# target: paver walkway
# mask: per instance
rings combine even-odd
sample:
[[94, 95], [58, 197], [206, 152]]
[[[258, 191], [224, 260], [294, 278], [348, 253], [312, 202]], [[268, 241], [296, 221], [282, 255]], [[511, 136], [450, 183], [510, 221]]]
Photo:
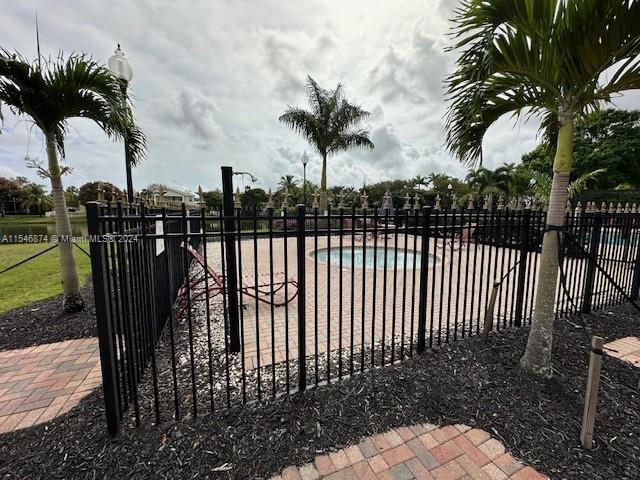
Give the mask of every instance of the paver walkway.
[[636, 337], [625, 337], [605, 344], [604, 347], [607, 354], [609, 355], [630, 363], [636, 367], [640, 367], [640, 338]]
[[429, 423], [415, 426], [398, 428], [363, 440], [358, 444], [324, 455], [316, 457], [314, 462], [300, 467], [289, 466], [271, 480], [348, 480], [382, 479], [389, 480], [453, 480], [462, 479], [485, 480], [540, 480], [548, 478], [513, 458], [499, 441], [491, 437], [487, 432], [462, 425], [450, 425], [439, 428]]
[[24, 428], [47, 421], [65, 413], [78, 404], [80, 400], [101, 384], [101, 373], [97, 338], [90, 338], [65, 341], [16, 350], [0, 351], [0, 433]]

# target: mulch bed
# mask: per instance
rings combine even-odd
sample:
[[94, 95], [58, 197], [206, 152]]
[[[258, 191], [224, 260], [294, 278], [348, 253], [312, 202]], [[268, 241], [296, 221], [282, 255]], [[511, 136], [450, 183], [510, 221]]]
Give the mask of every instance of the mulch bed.
[[85, 309], [80, 312], [68, 315], [62, 314], [62, 295], [38, 302], [31, 305], [0, 314], [0, 350], [19, 349], [44, 344], [74, 339], [93, 337], [97, 335], [93, 289], [90, 279], [82, 290], [82, 294], [85, 301]]
[[[484, 429], [501, 440], [513, 455], [553, 478], [582, 479], [601, 478], [640, 479], [640, 370], [608, 356], [603, 363], [594, 448], [588, 452], [580, 448], [579, 437], [589, 351], [582, 330], [567, 321], [557, 322], [554, 353], [555, 378], [547, 382], [522, 373], [518, 365], [529, 330], [525, 328], [493, 334], [487, 343], [476, 337], [447, 345], [397, 366], [378, 369], [341, 382], [311, 390], [303, 394], [216, 413], [199, 418], [138, 429], [125, 427], [117, 439], [106, 438], [101, 393], [96, 391], [65, 416], [49, 423], [0, 436], [0, 474], [8, 478], [201, 478], [263, 479], [289, 465], [310, 462], [317, 454], [357, 442], [361, 438], [399, 426], [427, 422], [438, 424], [464, 423]], [[625, 306], [590, 315], [587, 319], [592, 331], [610, 340], [640, 333], [640, 316]]]

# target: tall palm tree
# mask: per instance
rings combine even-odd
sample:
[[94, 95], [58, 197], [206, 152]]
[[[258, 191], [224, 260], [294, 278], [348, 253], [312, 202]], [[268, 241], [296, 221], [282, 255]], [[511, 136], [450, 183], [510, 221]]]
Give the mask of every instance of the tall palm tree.
[[306, 85], [309, 103], [311, 111], [289, 106], [278, 119], [306, 138], [322, 157], [322, 171], [320, 191], [320, 209], [324, 211], [327, 207], [327, 189], [326, 164], [328, 156], [352, 147], [375, 148], [369, 137], [369, 131], [359, 127], [359, 122], [370, 114], [359, 106], [351, 104], [345, 99], [343, 86], [339, 83], [334, 90], [324, 90], [308, 75]]
[[33, 183], [25, 185], [21, 190], [20, 193], [21, 202], [20, 203], [22, 208], [30, 210], [34, 207], [37, 207], [38, 215], [42, 217], [43, 209], [50, 209], [53, 204], [51, 197], [47, 195], [43, 186]]
[[[557, 144], [553, 168], [554, 172], [547, 221], [550, 229], [563, 227], [568, 182], [573, 160], [573, 131], [575, 119], [598, 108], [615, 94], [640, 87], [640, 28], [640, 1], [626, 0], [463, 0], [454, 20], [455, 49], [460, 51], [456, 70], [446, 79], [447, 93], [450, 103], [446, 125], [446, 140], [450, 151], [469, 164], [476, 164], [481, 156], [483, 138], [489, 127], [506, 114], [539, 117], [547, 140]], [[552, 376], [551, 355], [556, 286], [558, 271], [558, 233], [549, 229], [544, 236], [533, 323], [521, 365], [527, 370], [545, 376]]]
[[[128, 141], [133, 163], [137, 162], [145, 155], [145, 137], [134, 122], [131, 110], [121, 88], [119, 80], [105, 67], [98, 64], [83, 54], [72, 54], [66, 60], [61, 56], [53, 60], [46, 60], [40, 57], [32, 64], [19, 55], [0, 49], [0, 106], [5, 103], [15, 114], [28, 116], [44, 133], [48, 163], [47, 168], [40, 168], [38, 172], [50, 178], [56, 222], [56, 230], [59, 238], [71, 237], [71, 228], [66, 206], [62, 176], [69, 168], [60, 166], [58, 154], [64, 157], [64, 139], [68, 129], [68, 120], [75, 117], [87, 118], [97, 123], [108, 136]], [[64, 298], [64, 311], [69, 312], [81, 309], [84, 305], [80, 290], [73, 245], [64, 242], [59, 245], [61, 274]]]

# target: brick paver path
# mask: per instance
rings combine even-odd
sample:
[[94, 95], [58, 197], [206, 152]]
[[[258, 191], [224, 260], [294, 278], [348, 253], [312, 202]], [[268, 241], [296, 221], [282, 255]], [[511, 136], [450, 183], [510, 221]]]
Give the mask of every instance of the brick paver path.
[[101, 383], [101, 376], [97, 338], [90, 338], [65, 341], [16, 350], [0, 351], [0, 433], [27, 427], [50, 420], [67, 412]]
[[[419, 266], [417, 261], [415, 288], [413, 264], [408, 262], [406, 271], [402, 259], [398, 260], [398, 271], [394, 272], [394, 262], [389, 261], [387, 270], [357, 267], [351, 270], [350, 264], [344, 263], [342, 270], [334, 259], [330, 264], [318, 260], [316, 270], [314, 238], [307, 238], [305, 254], [306, 284], [306, 354], [315, 354], [316, 333], [314, 324], [318, 318], [318, 353], [349, 347], [352, 335], [355, 345], [360, 345], [364, 326], [365, 343], [395, 336], [404, 337], [407, 349], [411, 338], [417, 337]], [[475, 331], [484, 314], [492, 279], [515, 264], [518, 257], [507, 249], [481, 246], [476, 249], [463, 247], [452, 252], [450, 248], [443, 249], [440, 240], [436, 249], [431, 242], [429, 254], [437, 259], [429, 267], [427, 276], [428, 308], [427, 334], [435, 337], [452, 335], [456, 324]], [[298, 298], [283, 307], [274, 308], [243, 295], [243, 340], [246, 369], [255, 369], [259, 350], [261, 366], [272, 364], [272, 348], [276, 364], [285, 360], [287, 330], [289, 339], [289, 359], [297, 358], [298, 330]], [[274, 238], [271, 252], [269, 240], [263, 238], [256, 240], [244, 240], [238, 244], [243, 276], [254, 282], [256, 265], [253, 259], [257, 256], [258, 276], [269, 278], [272, 263], [274, 273], [286, 271], [289, 278], [297, 281], [297, 247], [295, 238]], [[502, 317], [513, 314], [512, 287], [501, 289], [495, 313]], [[398, 251], [406, 250], [420, 252], [421, 240], [410, 235], [398, 235]], [[210, 265], [221, 273], [221, 253], [219, 243], [208, 243], [207, 249]], [[340, 238], [332, 237], [329, 244], [326, 237], [319, 237], [317, 250], [340, 247]], [[387, 240], [388, 252], [392, 252], [397, 240], [390, 234]], [[351, 249], [351, 236], [344, 236], [343, 249]], [[535, 284], [535, 275], [532, 267], [529, 272], [531, 285]], [[275, 346], [270, 339], [272, 324], [275, 332]], [[375, 245], [384, 249], [384, 237]], [[533, 302], [533, 295], [527, 295], [527, 306]], [[353, 241], [355, 247], [362, 248], [365, 243]], [[275, 297], [280, 301], [285, 291], [281, 290]], [[367, 240], [366, 247], [373, 247], [373, 240]], [[286, 248], [287, 262], [283, 256]], [[399, 356], [399, 346], [394, 358]]]
[[632, 364], [636, 367], [640, 367], [640, 338], [636, 337], [625, 337], [605, 344], [604, 347], [607, 354]]
[[314, 480], [322, 478], [329, 480], [361, 480], [368, 479], [403, 480], [455, 480], [459, 479], [488, 480], [540, 480], [548, 478], [513, 458], [499, 441], [491, 437], [487, 432], [462, 425], [450, 425], [439, 428], [429, 424], [399, 428], [363, 440], [358, 444], [324, 455], [316, 457], [314, 462], [299, 467], [289, 466], [271, 480]]

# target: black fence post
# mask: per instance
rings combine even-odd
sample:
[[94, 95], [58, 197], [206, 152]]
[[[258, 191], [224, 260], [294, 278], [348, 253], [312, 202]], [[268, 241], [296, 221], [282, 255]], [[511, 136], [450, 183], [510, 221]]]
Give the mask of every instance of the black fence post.
[[[632, 285], [631, 289], [630, 296], [632, 300], [637, 301], [640, 295], [640, 245], [637, 245], [636, 250], [636, 254], [634, 262], [633, 276]], [[637, 214], [633, 214], [637, 216], [633, 220], [634, 229], [637, 229], [640, 225], [640, 216]], [[632, 233], [629, 238], [633, 238]]]
[[[298, 377], [298, 384], [300, 392], [306, 390], [306, 307], [305, 288], [306, 282], [305, 277], [306, 273], [305, 269], [306, 265], [305, 245], [306, 221], [306, 209], [305, 205], [297, 205], [297, 271], [298, 293], [298, 366], [299, 370]], [[287, 242], [286, 235], [284, 241]]]
[[[585, 281], [583, 302], [581, 311], [584, 313], [590, 313], [592, 304], [594, 283], [595, 283], [596, 268], [595, 263], [588, 258], [587, 272]], [[594, 212], [592, 219], [592, 225], [590, 238], [589, 253], [590, 257], [596, 260], [600, 239], [602, 221], [601, 212]]]
[[529, 240], [530, 232], [530, 209], [526, 208], [521, 214], [520, 237], [520, 251], [518, 271], [518, 276], [516, 296], [515, 318], [514, 325], [519, 328], [522, 325], [524, 304], [524, 297], [526, 286], [526, 277], [528, 269]]
[[109, 297], [106, 279], [109, 274], [108, 263], [106, 256], [106, 249], [99, 237], [102, 233], [100, 227], [99, 212], [100, 204], [96, 202], [89, 202], [86, 206], [88, 225], [88, 233], [90, 237], [90, 248], [95, 307], [96, 314], [103, 389], [108, 434], [113, 437], [119, 432], [121, 415], [119, 400], [117, 394], [117, 376], [116, 355], [113, 347], [114, 332], [107, 302]]
[[238, 293], [238, 280], [236, 258], [236, 247], [235, 243], [236, 227], [234, 220], [233, 181], [232, 179], [233, 171], [232, 167], [221, 166], [222, 174], [223, 204], [225, 249], [226, 263], [225, 282], [227, 290], [228, 311], [229, 321], [229, 350], [232, 352], [239, 352], [241, 348], [240, 339], [240, 327]]
[[428, 261], [429, 253], [429, 235], [431, 215], [431, 207], [423, 207], [423, 214], [421, 244], [420, 282], [419, 293], [418, 326], [417, 354], [422, 354], [425, 350], [426, 316], [427, 309], [426, 305], [427, 293], [427, 279], [429, 263]]

